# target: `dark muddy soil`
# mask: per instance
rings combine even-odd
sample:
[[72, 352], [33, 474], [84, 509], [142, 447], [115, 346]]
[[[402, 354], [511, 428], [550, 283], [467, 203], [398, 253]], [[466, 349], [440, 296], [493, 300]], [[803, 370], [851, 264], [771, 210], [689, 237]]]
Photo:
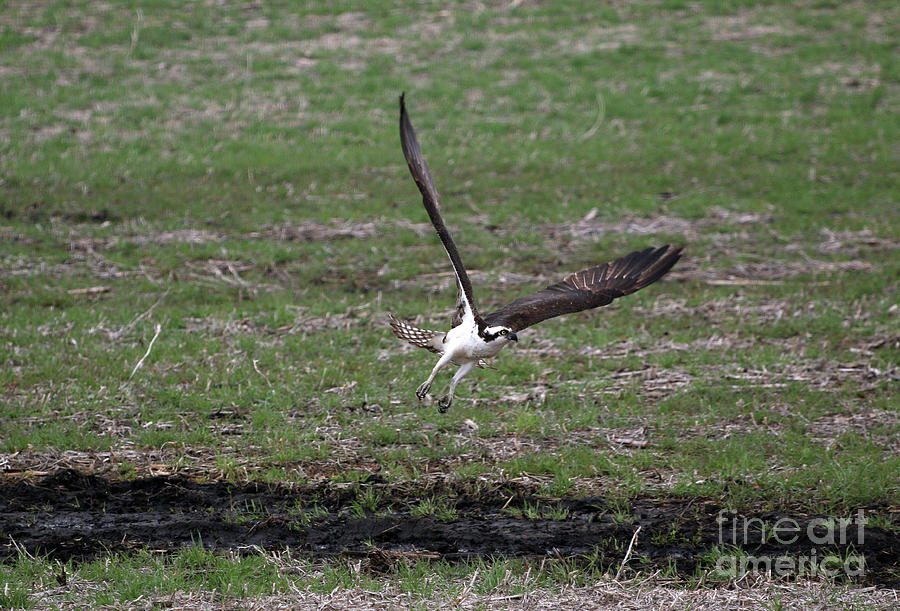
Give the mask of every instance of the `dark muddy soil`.
[[[854, 554], [865, 556], [865, 572], [854, 580], [875, 585], [900, 586], [900, 537], [888, 530], [858, 522], [859, 515], [837, 516], [830, 531], [821, 516], [775, 514], [741, 515], [725, 512], [710, 502], [673, 499], [634, 500], [627, 509], [611, 507], [601, 498], [569, 499], [551, 501], [498, 491], [477, 497], [453, 496], [454, 520], [411, 515], [410, 509], [418, 505], [420, 497], [379, 484], [293, 489], [252, 484], [202, 483], [167, 476], [119, 482], [70, 470], [36, 480], [0, 480], [0, 559], [14, 558], [21, 549], [59, 559], [85, 560], [118, 551], [145, 549], [164, 552], [200, 542], [210, 549], [233, 550], [255, 545], [270, 549], [288, 549], [315, 557], [368, 555], [441, 557], [450, 561], [482, 556], [571, 558], [584, 563], [588, 554], [615, 569], [621, 563], [637, 526], [641, 527], [629, 563], [642, 569], [669, 568], [685, 575], [714, 566], [707, 554], [719, 544], [734, 545], [755, 558], [823, 559], [831, 555], [844, 559]], [[377, 490], [375, 512], [363, 509], [364, 490]], [[777, 537], [760, 531], [763, 524], [781, 526]], [[887, 509], [867, 508], [864, 515], [887, 515]]]

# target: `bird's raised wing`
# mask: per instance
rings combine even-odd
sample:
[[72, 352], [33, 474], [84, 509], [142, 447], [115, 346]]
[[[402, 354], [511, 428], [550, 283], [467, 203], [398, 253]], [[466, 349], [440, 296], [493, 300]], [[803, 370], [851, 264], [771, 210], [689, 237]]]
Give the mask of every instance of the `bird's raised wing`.
[[489, 326], [502, 325], [517, 331], [553, 317], [607, 305], [617, 298], [634, 292], [651, 284], [668, 272], [681, 256], [682, 247], [666, 246], [636, 251], [624, 257], [571, 274], [562, 281], [535, 293], [518, 299], [500, 309], [485, 316], [484, 320]]
[[451, 261], [456, 275], [459, 292], [459, 300], [464, 314], [463, 318], [471, 316], [475, 321], [480, 320], [473, 297], [472, 285], [462, 261], [458, 250], [442, 218], [439, 208], [439, 197], [428, 167], [424, 159], [406, 110], [404, 96], [400, 95], [400, 132], [402, 149], [412, 175], [423, 197], [424, 206], [435, 229]]

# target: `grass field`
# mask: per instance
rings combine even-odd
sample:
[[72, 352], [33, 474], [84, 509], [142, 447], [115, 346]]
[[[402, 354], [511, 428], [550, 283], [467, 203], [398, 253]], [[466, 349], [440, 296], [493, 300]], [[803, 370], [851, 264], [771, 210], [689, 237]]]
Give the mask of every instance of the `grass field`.
[[[900, 9], [894, 2], [694, 3], [670, 0], [590, 6], [577, 2], [332, 4], [172, 2], [0, 2], [0, 245], [0, 607], [321, 606], [600, 607], [727, 606], [740, 599], [766, 608], [891, 607], [900, 579]], [[484, 311], [578, 270], [653, 244], [683, 243], [686, 256], [664, 280], [604, 309], [555, 319], [521, 333], [518, 345], [463, 381], [449, 413], [418, 403], [413, 392], [434, 365], [434, 355], [399, 343], [385, 323], [388, 311], [426, 328], [447, 328], [456, 297], [453, 277], [399, 149], [397, 98], [402, 90]], [[714, 541], [714, 515], [759, 518], [763, 532], [780, 518], [837, 520], [865, 511], [870, 548], [839, 547], [838, 554], [864, 553], [868, 571], [857, 577], [722, 575], [717, 560], [760, 550]], [[199, 494], [209, 533], [229, 531], [234, 540], [213, 541], [201, 528], [123, 542], [135, 517], [156, 507], [149, 499], [105, 536], [85, 512], [127, 505], [151, 484]], [[573, 546], [519, 541], [469, 554], [386, 537], [423, 528], [446, 529], [566, 532]], [[197, 516], [174, 495], [158, 519]], [[574, 543], [600, 525], [609, 530], [584, 553]], [[277, 545], [281, 533], [303, 543]], [[309, 542], [322, 532], [322, 554]]]

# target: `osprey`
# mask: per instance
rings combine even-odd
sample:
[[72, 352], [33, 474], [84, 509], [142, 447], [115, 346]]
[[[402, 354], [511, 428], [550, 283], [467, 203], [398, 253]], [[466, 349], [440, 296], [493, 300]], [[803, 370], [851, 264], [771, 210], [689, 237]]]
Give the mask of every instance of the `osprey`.
[[425, 348], [441, 356], [429, 376], [415, 392], [420, 401], [426, 397], [438, 372], [450, 363], [460, 366], [451, 380], [446, 395], [437, 402], [442, 413], [451, 405], [458, 382], [475, 367], [486, 367], [485, 359], [496, 356], [504, 347], [518, 340], [517, 332], [549, 318], [607, 305], [617, 298], [637, 291], [655, 282], [668, 272], [681, 256], [682, 248], [670, 245], [633, 252], [621, 258], [571, 274], [561, 281], [535, 293], [518, 299], [499, 309], [483, 316], [479, 312], [474, 301], [472, 285], [455, 244], [440, 214], [438, 194], [407, 114], [403, 94], [400, 98], [400, 132], [402, 149], [412, 175], [422, 195], [425, 209], [449, 257], [455, 273], [458, 289], [458, 301], [449, 332], [441, 332], [417, 328], [389, 314], [389, 322], [395, 335], [415, 346]]

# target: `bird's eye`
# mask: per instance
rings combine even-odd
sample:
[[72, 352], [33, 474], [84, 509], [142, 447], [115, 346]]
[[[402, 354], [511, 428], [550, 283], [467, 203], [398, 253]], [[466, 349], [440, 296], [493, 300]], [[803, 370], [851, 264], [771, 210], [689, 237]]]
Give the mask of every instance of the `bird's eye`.
[[500, 334], [504, 336], [508, 334], [508, 330], [504, 329], [500, 331]]

